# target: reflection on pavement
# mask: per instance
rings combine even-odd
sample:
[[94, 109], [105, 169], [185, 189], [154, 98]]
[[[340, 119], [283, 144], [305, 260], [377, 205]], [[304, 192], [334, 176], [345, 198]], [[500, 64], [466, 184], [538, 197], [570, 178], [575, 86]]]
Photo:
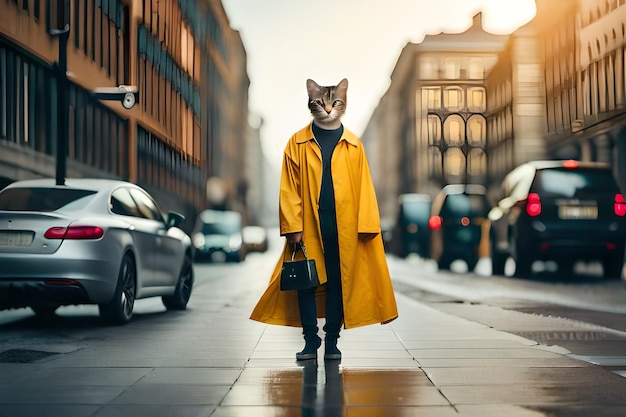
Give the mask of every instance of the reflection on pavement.
[[[353, 368], [348, 369], [340, 367], [340, 361], [328, 361], [322, 364], [313, 360], [297, 362], [301, 370], [301, 375], [295, 368], [260, 372], [266, 375], [260, 377], [268, 391], [265, 404], [275, 406], [267, 415], [283, 417], [365, 417], [383, 415], [390, 417], [414, 416], [418, 407], [426, 405], [445, 409], [442, 413], [454, 412], [449, 403], [431, 383], [420, 369], [381, 369]], [[300, 405], [299, 409], [293, 408], [295, 404]]]
[[302, 378], [302, 417], [318, 417], [322, 416], [335, 417], [341, 417], [343, 405], [343, 388], [342, 375], [339, 369], [339, 361], [329, 361], [324, 363], [324, 370], [323, 389], [318, 395], [318, 365], [316, 360], [304, 361], [301, 363], [303, 367]]

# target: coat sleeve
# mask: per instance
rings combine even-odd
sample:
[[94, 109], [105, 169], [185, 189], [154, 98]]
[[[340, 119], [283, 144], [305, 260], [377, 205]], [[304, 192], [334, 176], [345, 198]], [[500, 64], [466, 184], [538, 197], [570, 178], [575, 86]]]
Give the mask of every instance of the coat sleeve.
[[283, 157], [283, 163], [280, 183], [279, 202], [279, 214], [280, 232], [281, 236], [290, 233], [300, 232], [303, 231], [303, 217], [300, 173], [300, 167], [298, 161], [292, 157], [293, 153], [289, 148], [294, 145], [291, 140], [285, 150]]
[[380, 233], [381, 231], [379, 211], [374, 187], [366, 155], [363, 146], [360, 147], [361, 157], [361, 162], [360, 164], [361, 170], [358, 217], [358, 233]]

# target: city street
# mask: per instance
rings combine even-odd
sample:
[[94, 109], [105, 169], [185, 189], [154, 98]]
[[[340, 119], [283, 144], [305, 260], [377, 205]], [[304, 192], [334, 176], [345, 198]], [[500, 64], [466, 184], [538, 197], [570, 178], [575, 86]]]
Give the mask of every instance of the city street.
[[[94, 306], [61, 307], [56, 318], [44, 321], [25, 309], [0, 312], [0, 417], [61, 416], [198, 416], [228, 417], [239, 416], [513, 416], [625, 416], [626, 403], [626, 326], [623, 319], [626, 289], [623, 281], [602, 281], [590, 272], [571, 279], [551, 279], [549, 274], [526, 280], [490, 276], [482, 272], [467, 274], [453, 264], [453, 271], [439, 272], [426, 260], [388, 258], [397, 296], [400, 318], [389, 325], [345, 330], [338, 344], [344, 355], [340, 363], [320, 360], [297, 364], [293, 355], [302, 347], [300, 329], [266, 325], [248, 320], [252, 307], [264, 289], [278, 255], [279, 240], [275, 239], [267, 254], [249, 254], [245, 262], [224, 264], [201, 263], [195, 265], [196, 283], [187, 311], [167, 312], [159, 299], [138, 300], [132, 323], [121, 327], [103, 325]], [[595, 309], [587, 309], [600, 299]]]

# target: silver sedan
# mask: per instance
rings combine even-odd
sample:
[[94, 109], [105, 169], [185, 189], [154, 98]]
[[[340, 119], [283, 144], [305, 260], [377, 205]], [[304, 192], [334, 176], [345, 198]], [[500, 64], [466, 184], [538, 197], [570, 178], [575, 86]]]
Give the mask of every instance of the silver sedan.
[[135, 299], [160, 295], [167, 309], [184, 310], [191, 295], [194, 280], [193, 265], [193, 248], [190, 237], [178, 227], [186, 220], [181, 214], [173, 212], [163, 214], [155, 201], [145, 190], [134, 184], [124, 181], [97, 179], [68, 179], [65, 185], [55, 185], [54, 179], [40, 179], [14, 182], [0, 191], [0, 309], [30, 307], [39, 315], [52, 315], [59, 306], [74, 304], [97, 304], [102, 318], [109, 322], [123, 324], [131, 321]]

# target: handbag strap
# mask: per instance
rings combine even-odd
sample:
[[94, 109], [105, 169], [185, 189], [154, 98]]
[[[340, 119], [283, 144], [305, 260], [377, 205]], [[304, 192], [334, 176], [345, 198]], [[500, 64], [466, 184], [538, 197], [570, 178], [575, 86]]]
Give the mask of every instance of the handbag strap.
[[298, 247], [302, 250], [304, 257], [305, 260], [308, 260], [304, 243], [305, 242], [301, 241], [298, 243], [294, 243], [292, 249], [291, 261], [294, 261], [296, 253], [298, 249]]

